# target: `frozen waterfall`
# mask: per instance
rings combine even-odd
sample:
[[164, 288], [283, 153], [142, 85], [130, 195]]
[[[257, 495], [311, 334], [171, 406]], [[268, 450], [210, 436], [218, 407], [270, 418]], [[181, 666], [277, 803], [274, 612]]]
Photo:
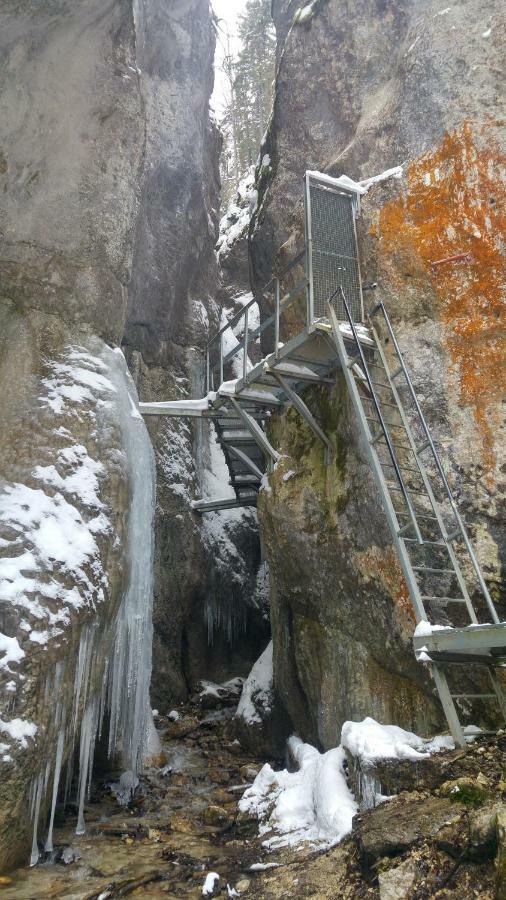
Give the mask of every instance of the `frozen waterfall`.
[[[128, 570], [124, 593], [115, 619], [108, 628], [102, 629], [93, 621], [82, 628], [77, 663], [59, 662], [46, 679], [45, 702], [53, 704], [58, 741], [32, 781], [30, 799], [33, 830], [31, 866], [39, 861], [38, 835], [41, 829], [39, 820], [45, 796], [51, 797], [49, 826], [44, 848], [49, 852], [53, 849], [53, 824], [63, 765], [64, 747], [70, 743], [73, 749], [67, 762], [67, 794], [72, 781], [74, 759], [79, 763], [77, 798], [78, 812], [77, 835], [85, 832], [84, 809], [91, 783], [95, 742], [101, 734], [104, 719], [109, 721], [108, 747], [110, 756], [119, 754], [129, 784], [133, 787], [138, 783], [137, 775], [149, 740], [149, 754], [154, 755], [153, 735], [157, 736], [153, 725], [149, 695], [152, 655], [153, 549], [153, 521], [155, 502], [155, 469], [153, 449], [143, 420], [139, 413], [136, 389], [121, 351], [102, 346], [98, 355], [88, 357], [111, 386], [111, 409], [115, 427], [120, 427], [123, 454], [122, 467], [127, 472], [129, 487], [128, 531], [125, 558]], [[74, 688], [71, 709], [64, 709], [57, 695], [63, 679], [73, 680]]]

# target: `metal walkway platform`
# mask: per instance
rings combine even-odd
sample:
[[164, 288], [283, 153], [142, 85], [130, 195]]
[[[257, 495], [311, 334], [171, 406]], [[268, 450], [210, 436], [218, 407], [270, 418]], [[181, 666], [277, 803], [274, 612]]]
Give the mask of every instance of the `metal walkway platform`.
[[[327, 463], [331, 460], [332, 444], [304, 399], [304, 391], [313, 384], [335, 384], [336, 371], [342, 369], [393, 540], [413, 605], [417, 626], [413, 642], [416, 658], [430, 668], [455, 743], [463, 747], [465, 740], [460, 718], [471, 702], [495, 703], [506, 722], [506, 701], [496, 669], [506, 666], [506, 622], [500, 622], [415, 391], [385, 306], [379, 302], [365, 315], [354, 220], [360, 208], [360, 194], [336, 179], [305, 173], [306, 245], [299, 255], [209, 341], [206, 353], [206, 396], [201, 400], [140, 403], [141, 414], [211, 418], [228, 465], [236, 499], [214, 498], [194, 501], [193, 508], [200, 514], [240, 506], [254, 506], [263, 480], [280, 456], [268, 438], [268, 419], [291, 404], [322, 443]], [[477, 666], [475, 683], [481, 687], [466, 693], [450, 677], [464, 665], [468, 681]], [[254, 329], [249, 327], [253, 304], [258, 302], [262, 311], [271, 310]], [[250, 364], [248, 353], [254, 344], [257, 352], [260, 341], [264, 355], [258, 364]], [[238, 343], [225, 354], [224, 334], [231, 328]], [[241, 365], [241, 377], [226, 381], [232, 363]], [[483, 671], [492, 689], [483, 689]], [[388, 338], [388, 357], [381, 336]]]

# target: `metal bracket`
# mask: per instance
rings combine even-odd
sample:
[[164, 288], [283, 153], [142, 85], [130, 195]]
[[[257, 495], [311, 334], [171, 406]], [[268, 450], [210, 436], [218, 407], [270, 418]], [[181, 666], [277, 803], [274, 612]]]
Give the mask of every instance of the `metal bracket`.
[[332, 458], [333, 450], [332, 444], [316, 421], [312, 414], [305, 403], [287, 382], [284, 377], [273, 368], [272, 373], [294, 406], [309, 426], [313, 432], [323, 444], [325, 448], [325, 464], [330, 464]]

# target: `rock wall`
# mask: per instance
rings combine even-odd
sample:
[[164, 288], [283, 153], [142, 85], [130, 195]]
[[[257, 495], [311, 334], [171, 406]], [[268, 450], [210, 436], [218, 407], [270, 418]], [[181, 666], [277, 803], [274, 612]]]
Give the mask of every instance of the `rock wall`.
[[[384, 300], [396, 327], [427, 416], [445, 456], [447, 468], [496, 602], [504, 598], [504, 560], [499, 557], [504, 534], [504, 472], [500, 450], [505, 431], [499, 412], [503, 382], [504, 340], [500, 322], [505, 296], [499, 273], [504, 268], [503, 221], [499, 208], [504, 189], [504, 138], [500, 85], [505, 20], [500, 3], [469, 0], [447, 9], [433, 2], [315, 0], [299, 22], [294, 22], [296, 3], [273, 0], [273, 15], [278, 36], [277, 69], [273, 115], [261, 153], [269, 154], [272, 166], [258, 178], [259, 202], [250, 230], [253, 270], [257, 286], [267, 280], [273, 268], [292, 257], [303, 242], [302, 175], [307, 168], [364, 179], [402, 163], [403, 179], [375, 185], [364, 199], [358, 227], [364, 280], [380, 284], [374, 298]], [[275, 684], [299, 734], [327, 748], [336, 744], [343, 719], [370, 715], [424, 732], [441, 723], [441, 715], [425, 673], [412, 661], [409, 637], [414, 619], [341, 379], [333, 390], [308, 394], [321, 422], [336, 443], [335, 463], [325, 468], [321, 450], [293, 411], [275, 424], [272, 435], [287, 458], [270, 479], [271, 492], [263, 492], [259, 511], [263, 541], [271, 570]], [[431, 271], [431, 262], [460, 252], [470, 253], [470, 260]]]
[[[127, 526], [131, 490], [119, 420], [118, 397], [107, 378], [107, 345], [123, 347], [143, 399], [186, 396], [201, 389], [202, 343], [220, 315], [212, 300], [218, 276], [214, 250], [217, 223], [219, 138], [209, 119], [208, 104], [213, 82], [214, 37], [207, 0], [93, 0], [85, 4], [67, 0], [36, 5], [24, 0], [4, 3], [0, 11], [0, 196], [0, 398], [2, 467], [0, 488], [1, 672], [6, 698], [1, 715], [2, 865], [24, 858], [31, 825], [27, 805], [28, 783], [50, 751], [50, 767], [32, 787], [32, 813], [39, 803], [42, 822], [50, 805], [55, 751], [65, 763], [71, 741], [58, 744], [62, 710], [74, 707], [77, 725], [88, 708], [75, 684], [85, 684], [89, 696], [99, 696], [114, 634], [113, 627], [125, 586]], [[220, 565], [222, 596], [232, 584], [237, 602], [254, 596], [258, 551], [249, 520], [225, 525], [229, 540], [223, 553], [216, 552], [188, 505], [202, 478], [191, 459], [209, 456], [209, 436], [162, 420], [150, 425], [159, 468], [155, 564], [155, 644], [153, 700], [167, 704], [185, 695], [192, 679], [214, 671], [204, 607], [215, 590]], [[215, 639], [224, 643], [231, 666], [248, 670], [248, 651], [233, 654], [226, 632], [218, 624]], [[245, 592], [237, 589], [238, 571], [244, 575]], [[85, 734], [92, 733], [90, 716], [85, 716]], [[250, 613], [240, 609], [241, 629]], [[55, 695], [59, 712], [46, 698]]]
[[[220, 318], [220, 277], [214, 248], [218, 236], [220, 135], [209, 115], [209, 100], [213, 89], [215, 36], [211, 23], [209, 4], [203, 0], [146, 3], [138, 17], [137, 64], [139, 68], [144, 130], [142, 191], [133, 240], [132, 278], [128, 289], [128, 306], [123, 345], [143, 401], [202, 396], [204, 369], [204, 346], [209, 334], [218, 330]], [[213, 425], [204, 423], [196, 427], [184, 420], [150, 419], [148, 424], [157, 459], [157, 494], [155, 574], [153, 703], [161, 708], [186, 697], [189, 686], [198, 677], [245, 674], [259, 647], [256, 640], [243, 639], [248, 622], [255, 629], [256, 613], [252, 601], [259, 558], [257, 527], [253, 515], [215, 514], [209, 518], [218, 525], [221, 540], [209, 535], [208, 523], [191, 513], [190, 501], [208, 488], [205, 472], [217, 464], [211, 457]]]

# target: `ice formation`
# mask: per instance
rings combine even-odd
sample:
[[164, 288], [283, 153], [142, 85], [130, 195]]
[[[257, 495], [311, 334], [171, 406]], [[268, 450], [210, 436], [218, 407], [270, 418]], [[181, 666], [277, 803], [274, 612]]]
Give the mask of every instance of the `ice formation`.
[[[147, 431], [138, 412], [136, 390], [121, 352], [102, 345], [95, 355], [80, 347], [68, 347], [61, 360], [50, 364], [50, 374], [42, 382], [41, 404], [50, 408], [58, 423], [82, 404], [79, 414], [93, 420], [100, 405], [109, 409], [121, 432], [121, 468], [127, 473], [130, 491], [126, 587], [115, 619], [107, 628], [92, 620], [82, 628], [76, 664], [72, 656], [57, 663], [47, 676], [43, 700], [45, 707], [52, 704], [56, 739], [54, 749], [31, 782], [29, 803], [33, 827], [31, 866], [39, 862], [40, 813], [50, 797], [50, 817], [44, 849], [53, 850], [53, 826], [66, 748], [73, 747], [67, 764], [66, 796], [71, 786], [75, 759], [78, 763], [78, 835], [85, 832], [84, 809], [90, 788], [94, 749], [106, 712], [109, 720], [109, 753], [120, 755], [129, 777], [128, 790], [135, 789], [147, 734], [153, 732], [149, 696], [152, 638], [153, 520], [155, 497], [154, 457]], [[22, 484], [7, 485], [0, 498], [0, 520], [23, 539], [26, 549], [20, 554], [0, 559], [0, 581], [11, 602], [44, 627], [35, 630], [28, 621], [20, 623], [32, 641], [42, 644], [57, 636], [70, 621], [70, 611], [88, 607], [91, 613], [107, 594], [108, 580], [97, 539], [99, 535], [118, 541], [99, 494], [104, 468], [81, 444], [71, 444], [72, 433], [62, 424], [54, 431], [70, 443], [57, 452], [54, 465], [37, 466], [31, 475], [40, 488]], [[37, 724], [14, 718], [9, 722], [0, 720], [0, 731], [23, 748], [37, 737]], [[10, 673], [9, 663], [18, 662], [26, 655], [16, 639], [0, 636], [0, 666]], [[74, 686], [70, 710], [63, 705], [61, 686], [70, 680]], [[9, 745], [1, 744], [2, 760], [10, 761]], [[75, 585], [69, 589], [61, 573], [71, 573]]]
[[343, 766], [345, 758], [344, 749], [337, 748], [322, 754], [315, 748], [293, 736], [289, 741], [289, 751], [298, 769], [292, 772], [285, 770], [276, 773], [267, 762], [258, 775], [253, 785], [246, 790], [239, 804], [240, 810], [256, 815], [260, 821], [259, 834], [266, 837], [263, 843], [268, 850], [307, 842], [318, 848], [329, 847], [341, 840], [351, 829], [353, 816], [359, 810], [347, 783]]

